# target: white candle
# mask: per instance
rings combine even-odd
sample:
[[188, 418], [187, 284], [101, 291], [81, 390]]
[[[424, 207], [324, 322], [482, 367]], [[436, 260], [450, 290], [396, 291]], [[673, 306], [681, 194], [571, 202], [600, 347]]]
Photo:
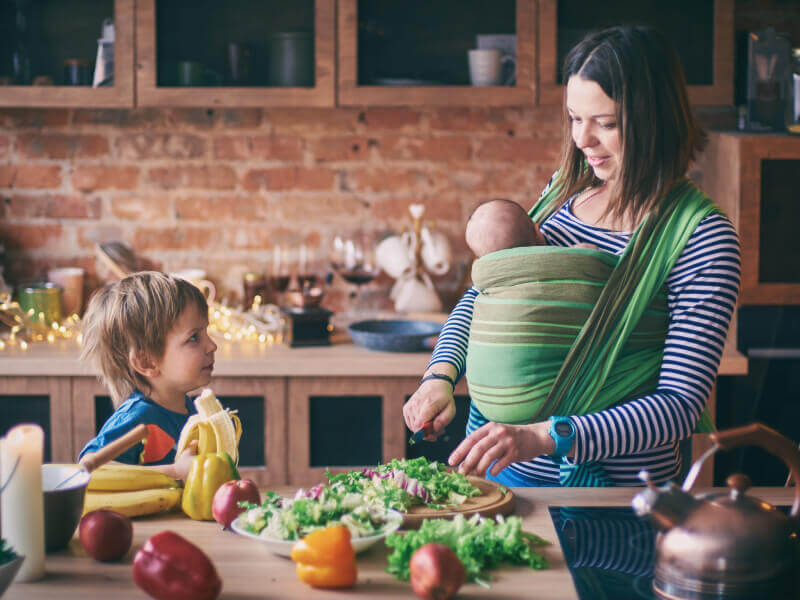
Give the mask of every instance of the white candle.
[[44, 574], [44, 506], [42, 486], [42, 464], [44, 441], [44, 431], [36, 424], [24, 424], [12, 428], [4, 438], [0, 439], [0, 482], [4, 484], [8, 482], [0, 497], [1, 528], [2, 536], [17, 554], [25, 557], [22, 566], [14, 579], [20, 582], [33, 581], [41, 578]]

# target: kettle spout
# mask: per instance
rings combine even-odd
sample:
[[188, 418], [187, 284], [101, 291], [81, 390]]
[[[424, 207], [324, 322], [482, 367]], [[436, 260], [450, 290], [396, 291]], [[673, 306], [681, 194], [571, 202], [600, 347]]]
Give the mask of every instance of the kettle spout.
[[684, 491], [673, 482], [668, 482], [659, 488], [651, 480], [648, 472], [642, 471], [639, 475], [640, 479], [646, 482], [648, 487], [634, 497], [631, 504], [638, 517], [649, 517], [660, 530], [667, 530], [682, 522], [698, 502], [692, 495]]

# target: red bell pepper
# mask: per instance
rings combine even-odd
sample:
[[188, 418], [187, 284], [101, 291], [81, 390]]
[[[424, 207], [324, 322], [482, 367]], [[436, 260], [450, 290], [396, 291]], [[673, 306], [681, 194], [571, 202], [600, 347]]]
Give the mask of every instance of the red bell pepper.
[[149, 538], [135, 556], [133, 563], [133, 577], [135, 584], [156, 600], [215, 600], [221, 591], [222, 583], [212, 562], [202, 550], [187, 540], [172, 531], [163, 531]]

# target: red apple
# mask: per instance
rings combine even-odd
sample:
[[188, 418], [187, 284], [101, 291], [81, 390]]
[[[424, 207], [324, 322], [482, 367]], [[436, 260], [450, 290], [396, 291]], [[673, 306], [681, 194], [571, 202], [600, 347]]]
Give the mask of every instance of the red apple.
[[429, 543], [420, 547], [413, 554], [409, 563], [411, 587], [414, 592], [418, 597], [428, 600], [446, 600], [453, 597], [465, 581], [466, 573], [463, 564], [454, 552], [447, 546], [435, 543]]
[[127, 553], [131, 546], [133, 529], [131, 519], [124, 515], [107, 509], [99, 509], [88, 513], [82, 517], [79, 526], [79, 538], [83, 547], [90, 556], [98, 561], [114, 561], [119, 560]]
[[238, 506], [239, 501], [247, 501], [256, 504], [260, 504], [260, 495], [256, 485], [251, 479], [241, 479], [225, 482], [215, 493], [212, 504], [212, 514], [215, 520], [226, 529], [230, 528], [231, 523], [238, 515], [242, 513], [245, 509]]

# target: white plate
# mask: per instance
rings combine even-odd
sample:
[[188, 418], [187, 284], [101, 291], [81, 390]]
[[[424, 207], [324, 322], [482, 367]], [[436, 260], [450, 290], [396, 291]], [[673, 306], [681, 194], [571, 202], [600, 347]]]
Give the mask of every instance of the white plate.
[[[290, 556], [291, 550], [296, 541], [290, 541], [273, 538], [263, 537], [245, 530], [239, 523], [241, 516], [232, 522], [231, 526], [234, 532], [245, 537], [252, 539], [264, 545], [266, 549], [278, 555], [288, 557]], [[355, 553], [359, 553], [367, 549], [384, 538], [389, 534], [395, 531], [402, 525], [403, 519], [403, 515], [399, 512], [395, 510], [390, 510], [388, 519], [385, 527], [381, 533], [372, 536], [355, 538], [351, 538], [351, 542], [354, 549]]]

